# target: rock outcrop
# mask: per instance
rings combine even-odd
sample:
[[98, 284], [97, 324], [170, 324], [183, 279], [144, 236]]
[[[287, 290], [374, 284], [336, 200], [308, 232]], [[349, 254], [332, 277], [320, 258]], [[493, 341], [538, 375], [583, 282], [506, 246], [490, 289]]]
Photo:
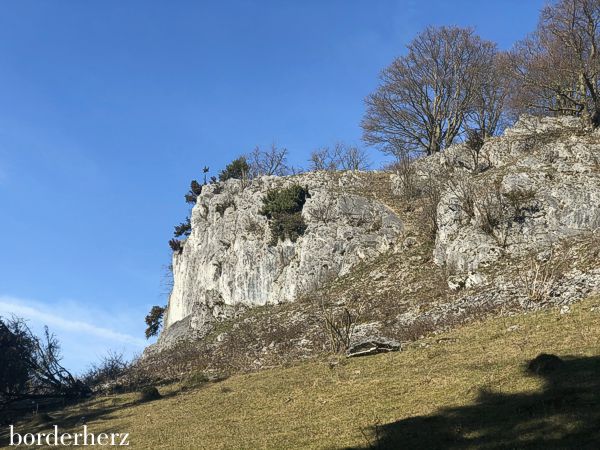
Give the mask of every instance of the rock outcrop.
[[399, 342], [385, 338], [371, 338], [366, 340], [362, 340], [351, 344], [346, 352], [346, 357], [352, 357], [367, 356], [382, 353], [386, 353], [401, 350], [401, 345]]
[[[474, 172], [451, 152], [441, 157], [446, 164], [461, 168], [451, 176], [438, 205], [438, 228], [434, 256], [437, 264], [449, 267], [453, 272], [474, 274], [484, 267], [489, 267], [504, 256], [512, 257], [548, 251], [561, 240], [600, 228], [600, 135], [584, 130], [577, 118], [546, 118], [524, 117], [501, 137], [490, 139], [480, 151], [479, 159], [484, 165]], [[462, 155], [469, 153], [462, 145], [452, 149]]]
[[[399, 217], [383, 203], [357, 193], [356, 187], [362, 183], [361, 178], [352, 173], [341, 174], [317, 172], [288, 177], [262, 177], [247, 183], [235, 180], [205, 186], [193, 209], [191, 218], [192, 230], [180, 253], [173, 256], [174, 285], [169, 301], [160, 342], [165, 342], [194, 334], [199, 337], [207, 333], [215, 320], [232, 317], [240, 308], [267, 305], [293, 301], [337, 277], [346, 274], [359, 263], [393, 250], [404, 226]], [[302, 216], [307, 226], [306, 231], [295, 243], [287, 239], [273, 246], [267, 218], [260, 213], [264, 197], [269, 190], [287, 187], [296, 184], [307, 188], [310, 196], [303, 207]], [[369, 185], [361, 187], [368, 193]]]
[[[260, 368], [326, 351], [330, 347], [324, 320], [324, 308], [331, 317], [345, 311], [355, 320], [351, 342], [358, 354], [399, 349], [397, 345], [477, 317], [519, 309], [558, 305], [568, 314], [568, 304], [600, 290], [600, 132], [585, 129], [577, 118], [523, 118], [502, 136], [489, 139], [479, 151], [460, 144], [394, 172], [308, 173], [290, 177], [264, 177], [246, 183], [236, 180], [205, 186], [191, 214], [192, 231], [180, 254], [173, 255], [174, 284], [157, 349], [164, 349], [180, 339], [202, 337], [203, 367], [210, 367], [217, 359], [237, 368]], [[260, 213], [266, 192], [296, 184], [307, 188], [310, 195], [301, 211], [307, 229], [297, 241], [284, 240], [273, 245], [267, 218]], [[217, 332], [206, 336], [220, 320], [229, 323]], [[274, 304], [262, 314], [254, 307]], [[231, 355], [243, 355], [243, 361], [230, 362]], [[295, 302], [307, 297], [324, 301]], [[377, 342], [394, 342], [389, 349]], [[413, 191], [406, 195], [407, 182]]]

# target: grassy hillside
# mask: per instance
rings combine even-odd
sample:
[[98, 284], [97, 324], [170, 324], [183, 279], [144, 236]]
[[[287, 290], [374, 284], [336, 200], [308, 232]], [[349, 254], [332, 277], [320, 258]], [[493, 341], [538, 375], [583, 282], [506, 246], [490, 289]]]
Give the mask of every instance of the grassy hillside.
[[[234, 376], [219, 382], [205, 382], [191, 379], [187, 384], [161, 387], [162, 399], [146, 403], [137, 403], [135, 393], [94, 399], [85, 404], [50, 413], [53, 423], [78, 431], [83, 421], [95, 432], [130, 432], [132, 448], [143, 449], [367, 448], [371, 446], [385, 448], [597, 448], [600, 437], [600, 298], [596, 297], [573, 306], [570, 314], [561, 314], [555, 310], [490, 320], [465, 326], [454, 331], [416, 342], [403, 352], [356, 359], [337, 359], [314, 361], [287, 368]], [[524, 369], [526, 362], [542, 352], [558, 354], [565, 362], [561, 369], [545, 375], [528, 375]], [[22, 421], [17, 428], [21, 431], [44, 431], [49, 425], [36, 426]]]

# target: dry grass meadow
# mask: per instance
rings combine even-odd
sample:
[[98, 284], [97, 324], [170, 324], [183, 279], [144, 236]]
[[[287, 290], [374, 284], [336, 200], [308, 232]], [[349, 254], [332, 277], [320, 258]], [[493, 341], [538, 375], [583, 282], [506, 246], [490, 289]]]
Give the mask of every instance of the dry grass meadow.
[[[573, 306], [570, 314], [561, 314], [556, 309], [475, 323], [412, 344], [402, 352], [354, 359], [339, 358], [306, 362], [291, 367], [233, 376], [219, 382], [190, 381], [186, 383], [159, 387], [162, 399], [140, 404], [135, 393], [96, 398], [88, 402], [49, 413], [51, 423], [33, 419], [16, 424], [17, 430], [23, 432], [47, 431], [55, 422], [64, 431], [79, 431], [84, 422], [94, 432], [129, 432], [133, 449], [319, 449], [374, 448], [598, 448], [600, 441], [600, 298], [595, 297]], [[529, 375], [524, 369], [527, 362], [540, 353], [554, 353], [565, 360], [563, 367], [554, 372], [542, 375]]]

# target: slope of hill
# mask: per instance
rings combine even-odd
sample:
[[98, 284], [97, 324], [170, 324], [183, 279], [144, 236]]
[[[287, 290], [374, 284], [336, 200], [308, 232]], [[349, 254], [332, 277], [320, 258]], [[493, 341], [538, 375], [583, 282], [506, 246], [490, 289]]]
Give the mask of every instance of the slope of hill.
[[[285, 368], [267, 370], [206, 382], [201, 375], [191, 376], [183, 382], [160, 387], [162, 399], [138, 404], [136, 394], [111, 395], [49, 414], [62, 431], [80, 431], [83, 422], [94, 432], [129, 432], [132, 449], [203, 449], [412, 448], [596, 448], [600, 439], [600, 350], [597, 344], [600, 337], [600, 297], [592, 297], [576, 304], [567, 312], [558, 308], [474, 322], [451, 331], [414, 342], [400, 352], [361, 358], [323, 358]], [[526, 363], [540, 353], [552, 353], [561, 357], [565, 363], [554, 371], [531, 374], [525, 371]], [[39, 421], [17, 423], [17, 430], [32, 432], [47, 431]]]

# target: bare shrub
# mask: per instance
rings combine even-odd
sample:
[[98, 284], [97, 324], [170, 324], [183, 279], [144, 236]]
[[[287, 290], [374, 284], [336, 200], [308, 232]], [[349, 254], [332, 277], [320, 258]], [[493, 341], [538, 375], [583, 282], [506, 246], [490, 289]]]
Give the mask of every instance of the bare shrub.
[[429, 317], [425, 316], [420, 316], [410, 323], [406, 325], [402, 328], [401, 337], [402, 341], [415, 341], [420, 339], [430, 334], [437, 329], [437, 325], [433, 319]]
[[494, 237], [501, 247], [506, 247], [509, 232], [515, 223], [523, 223], [527, 214], [536, 211], [538, 207], [534, 202], [536, 193], [533, 189], [515, 189], [506, 193], [502, 193], [501, 180], [495, 180], [494, 182], [482, 187], [483, 192], [475, 202], [475, 208], [476, 214], [480, 228], [486, 233]]
[[334, 219], [336, 215], [335, 207], [329, 203], [316, 203], [311, 206], [310, 215], [312, 219], [318, 222], [324, 223], [328, 223]]
[[472, 220], [475, 216], [476, 189], [472, 181], [465, 177], [458, 177], [449, 180], [448, 185], [449, 190], [456, 196], [460, 204], [461, 210], [465, 213], [469, 220]]
[[354, 330], [365, 306], [365, 302], [356, 296], [344, 306], [338, 307], [326, 303], [325, 299], [321, 297], [318, 302], [319, 310], [319, 315], [330, 349], [334, 353], [343, 353], [347, 351], [350, 345]]
[[542, 303], [548, 300], [552, 296], [562, 277], [567, 266], [567, 258], [561, 255], [552, 248], [548, 257], [542, 260], [534, 255], [530, 255], [526, 263], [525, 269], [518, 272], [518, 282], [521, 288], [529, 300], [536, 303]]
[[168, 296], [172, 290], [174, 285], [173, 264], [163, 265], [163, 275], [161, 281], [161, 294]]
[[485, 186], [481, 195], [474, 205], [478, 220], [480, 229], [491, 236], [493, 236], [501, 247], [505, 247], [508, 236], [508, 231], [511, 223], [508, 204], [501, 191], [501, 183], [498, 181]]
[[415, 168], [412, 160], [409, 154], [405, 152], [401, 152], [397, 157], [395, 162], [388, 168], [398, 175], [400, 186], [400, 193], [404, 200], [408, 201], [413, 200], [418, 197], [420, 192]]
[[439, 185], [435, 182], [429, 179], [423, 190], [423, 196], [421, 197], [422, 211], [423, 217], [428, 231], [428, 235], [433, 239], [434, 239], [439, 228], [437, 214], [437, 210], [441, 197], [441, 191]]
[[422, 180], [419, 190], [420, 194], [418, 201], [420, 205], [424, 225], [429, 236], [434, 239], [439, 228], [437, 211], [443, 190], [447, 183], [451, 173], [444, 169], [437, 170], [428, 172], [424, 180]]
[[128, 371], [131, 365], [129, 361], [126, 360], [122, 352], [110, 351], [97, 363], [94, 363], [82, 376], [83, 381], [93, 388], [100, 385], [114, 383]]
[[595, 266], [598, 258], [600, 258], [600, 214], [596, 213], [593, 219], [589, 230], [584, 233], [586, 240], [584, 245], [585, 253], [579, 257], [581, 263], [591, 264]]
[[383, 226], [383, 220], [380, 214], [375, 214], [372, 219], [372, 220], [369, 225], [368, 230], [368, 231], [372, 232], [376, 232], [380, 230]]
[[537, 205], [532, 204], [536, 197], [536, 191], [533, 189], [515, 189], [504, 194], [511, 209], [513, 215], [513, 219], [518, 222], [522, 222], [525, 218], [526, 213], [535, 210]]
[[[351, 204], [353, 201], [352, 197], [343, 197], [340, 199], [342, 206], [342, 214], [350, 225], [357, 227], [367, 227], [368, 231], [379, 231], [383, 225], [383, 220], [380, 213], [377, 210], [369, 208], [361, 208], [360, 213], [356, 213]], [[333, 214], [333, 208], [329, 208], [329, 214]]]

